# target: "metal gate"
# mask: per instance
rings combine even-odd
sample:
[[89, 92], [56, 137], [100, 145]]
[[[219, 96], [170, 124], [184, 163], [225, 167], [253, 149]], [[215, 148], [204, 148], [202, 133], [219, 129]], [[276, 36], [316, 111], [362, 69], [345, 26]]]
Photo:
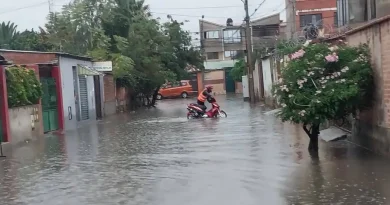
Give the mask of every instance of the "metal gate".
[[194, 92], [198, 92], [198, 83], [197, 74], [195, 73], [196, 74], [191, 74], [190, 83]]
[[89, 118], [89, 114], [88, 97], [87, 80], [88, 79], [84, 76], [80, 75], [79, 78], [79, 87], [80, 97], [81, 115], [81, 120], [88, 120]]
[[226, 92], [231, 93], [235, 93], [235, 80], [234, 82], [233, 78], [230, 73], [231, 69], [232, 68], [225, 68], [225, 86]]
[[59, 128], [58, 123], [58, 112], [57, 99], [56, 86], [56, 82], [54, 78], [41, 78], [40, 81], [41, 81], [43, 93], [42, 98], [42, 108], [44, 131], [44, 133], [60, 129]]

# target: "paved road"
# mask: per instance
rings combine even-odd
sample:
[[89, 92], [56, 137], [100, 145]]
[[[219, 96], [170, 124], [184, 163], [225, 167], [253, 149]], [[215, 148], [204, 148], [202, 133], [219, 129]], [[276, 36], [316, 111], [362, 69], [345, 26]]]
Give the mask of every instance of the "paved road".
[[103, 205], [112, 204], [167, 205], [246, 205], [323, 204], [390, 204], [390, 165], [389, 161], [346, 142], [327, 144], [321, 143], [319, 158], [307, 155], [307, 138], [298, 127], [288, 124], [283, 124], [272, 116], [263, 115], [265, 108], [258, 106], [251, 106], [232, 96], [218, 98], [222, 107], [229, 114], [227, 119], [205, 119], [188, 121], [185, 116], [185, 106], [191, 100], [165, 100], [160, 102], [157, 109], [152, 109], [128, 115], [124, 114], [110, 117], [103, 121], [60, 136], [51, 136], [40, 142], [36, 142], [14, 150], [7, 159], [0, 159], [0, 204], [43, 205]]

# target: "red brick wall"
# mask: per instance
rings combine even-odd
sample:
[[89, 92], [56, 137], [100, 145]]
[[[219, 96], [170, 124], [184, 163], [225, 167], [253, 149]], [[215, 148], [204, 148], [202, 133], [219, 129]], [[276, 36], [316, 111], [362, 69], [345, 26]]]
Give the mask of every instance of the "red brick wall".
[[325, 9], [336, 8], [337, 6], [336, 0], [297, 0], [296, 3], [296, 11], [307, 10], [312, 10], [310, 11], [300, 12], [299, 11], [297, 16], [296, 17], [296, 26], [297, 30], [301, 30], [300, 23], [300, 15], [311, 14], [322, 14], [323, 24], [327, 34], [332, 31], [333, 31], [334, 27], [334, 12], [336, 12], [336, 10], [326, 11], [313, 11], [316, 9]]
[[46, 53], [39, 53], [19, 52], [13, 52], [1, 51], [0, 54], [1, 55], [7, 60], [12, 62], [14, 64], [29, 64], [44, 63], [48, 63], [53, 61], [57, 59], [56, 54]]
[[116, 96], [115, 81], [113, 75], [108, 75], [108, 74], [104, 76], [104, 101], [107, 102], [111, 102], [116, 100]]

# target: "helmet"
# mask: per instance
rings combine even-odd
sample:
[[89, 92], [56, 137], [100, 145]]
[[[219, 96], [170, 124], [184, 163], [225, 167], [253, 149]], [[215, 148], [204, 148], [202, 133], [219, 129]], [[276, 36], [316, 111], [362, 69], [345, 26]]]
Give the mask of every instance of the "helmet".
[[206, 89], [211, 92], [213, 88], [213, 86], [211, 85], [206, 85]]

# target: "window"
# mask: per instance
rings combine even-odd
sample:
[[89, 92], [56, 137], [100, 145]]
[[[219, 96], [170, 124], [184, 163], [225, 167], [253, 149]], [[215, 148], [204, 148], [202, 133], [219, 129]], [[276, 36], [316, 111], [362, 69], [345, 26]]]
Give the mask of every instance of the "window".
[[211, 52], [207, 53], [207, 59], [210, 60], [214, 60], [220, 58], [218, 56], [218, 52]]
[[225, 30], [224, 33], [223, 38], [225, 43], [237, 43], [241, 42], [241, 34], [240, 30]]
[[336, 12], [334, 12], [334, 26], [338, 27], [338, 13]]
[[300, 15], [300, 26], [303, 27], [304, 27], [310, 24], [316, 25], [319, 26], [317, 25], [322, 25], [322, 14], [309, 14], [307, 15]]
[[172, 87], [179, 87], [180, 86], [180, 82], [174, 82], [173, 84], [172, 82]]
[[207, 39], [218, 39], [219, 37], [219, 32], [217, 31], [206, 31], [208, 32], [204, 32], [204, 38]]
[[376, 17], [376, 8], [377, 10], [376, 5], [376, 0], [371, 0], [371, 19], [377, 18]]
[[187, 86], [187, 82], [181, 82], [181, 86]]
[[225, 51], [224, 54], [225, 58], [226, 57], [234, 58], [237, 54], [237, 51]]

